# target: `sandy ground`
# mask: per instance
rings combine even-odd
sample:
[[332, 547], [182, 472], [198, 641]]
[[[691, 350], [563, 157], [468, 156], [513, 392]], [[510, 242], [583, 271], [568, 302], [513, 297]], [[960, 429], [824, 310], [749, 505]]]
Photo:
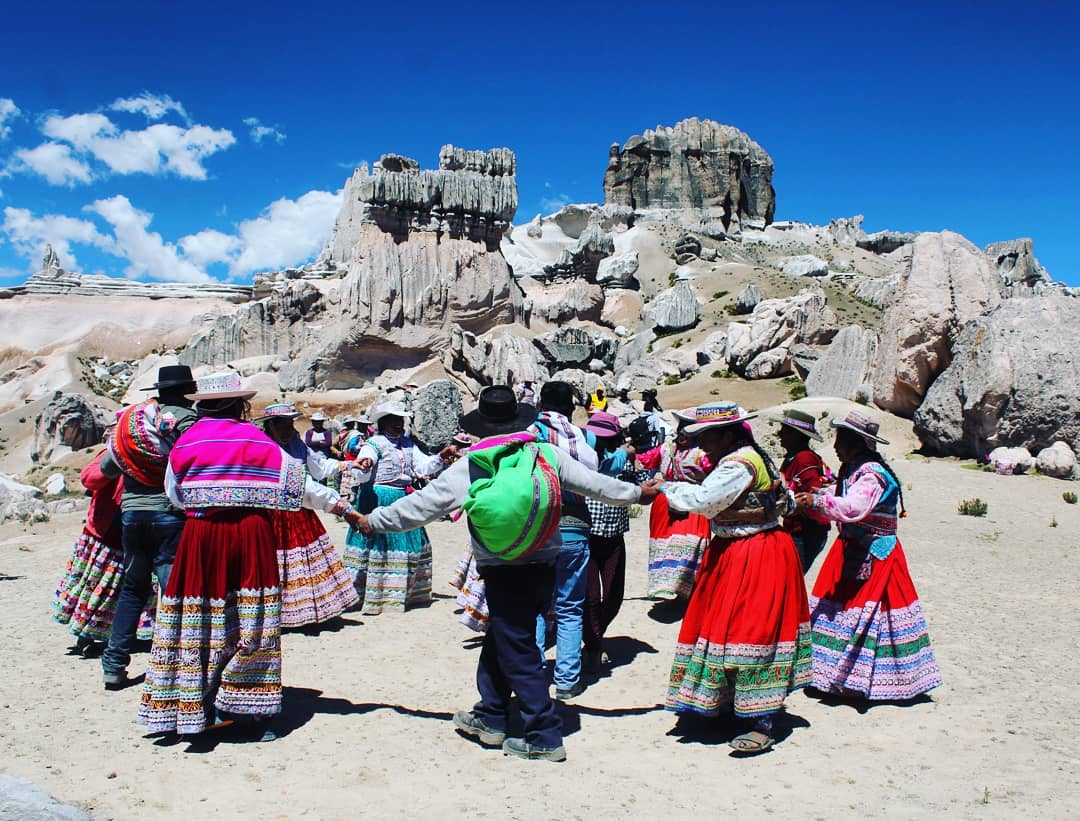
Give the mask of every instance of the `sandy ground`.
[[[1040, 477], [1002, 477], [916, 457], [895, 463], [906, 486], [911, 516], [902, 523], [902, 535], [946, 684], [919, 704], [870, 708], [823, 702], [799, 692], [790, 698], [780, 744], [769, 754], [749, 760], [732, 757], [726, 743], [735, 729], [723, 720], [684, 735], [661, 705], [678, 625], [650, 617], [653, 603], [642, 599], [646, 577], [646, 518], [635, 518], [629, 541], [628, 598], [609, 635], [614, 668], [562, 711], [569, 759], [565, 764], [514, 760], [462, 740], [451, 730], [450, 715], [475, 701], [473, 635], [457, 623], [447, 581], [465, 536], [464, 525], [434, 525], [436, 599], [430, 607], [398, 616], [352, 617], [317, 636], [289, 633], [284, 638], [286, 704], [279, 740], [268, 744], [203, 741], [168, 743], [145, 737], [134, 721], [140, 688], [104, 693], [98, 663], [65, 655], [69, 634], [50, 620], [51, 595], [81, 523], [74, 514], [35, 527], [0, 527], [0, 634], [6, 670], [0, 681], [0, 770], [35, 781], [65, 802], [78, 803], [100, 818], [341, 818], [437, 814], [444, 817], [519, 818], [706, 817], [737, 810], [743, 816], [1005, 818], [1022, 813], [1060, 819], [1074, 814], [1080, 794], [1080, 745], [1074, 732], [1078, 662], [1075, 596], [1080, 577], [1080, 507], [1061, 500], [1068, 484]], [[959, 517], [957, 500], [976, 496], [990, 503], [987, 518]], [[131, 673], [143, 672], [147, 656], [137, 655]], [[344, 528], [332, 523], [331, 532], [341, 545]]]

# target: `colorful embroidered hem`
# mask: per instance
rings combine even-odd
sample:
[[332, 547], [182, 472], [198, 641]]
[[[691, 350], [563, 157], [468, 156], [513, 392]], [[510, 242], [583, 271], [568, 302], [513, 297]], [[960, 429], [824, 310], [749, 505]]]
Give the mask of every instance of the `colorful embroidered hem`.
[[211, 706], [223, 712], [255, 716], [270, 716], [280, 712], [282, 703], [280, 631], [280, 592], [275, 588], [242, 590], [223, 599], [161, 597], [155, 636], [137, 721], [151, 732], [199, 733], [215, 721]]
[[450, 581], [450, 585], [459, 591], [455, 603], [462, 611], [458, 619], [461, 624], [476, 632], [485, 633], [488, 627], [489, 613], [486, 598], [486, 589], [484, 581], [479, 575], [477, 566], [470, 546], [458, 562], [454, 575]]
[[[362, 603], [362, 613], [366, 615], [379, 615], [384, 608], [400, 611], [430, 602], [432, 565], [431, 544], [423, 528], [404, 533], [385, 533], [367, 537], [350, 527], [343, 556], [344, 563], [353, 577], [353, 583]], [[380, 485], [363, 485], [356, 506], [363, 513], [369, 512], [376, 506], [385, 506], [406, 495], [403, 489]], [[372, 490], [374, 494], [370, 496], [365, 492]]]
[[692, 712], [714, 717], [730, 704], [738, 717], [754, 717], [775, 713], [781, 708], [788, 693], [807, 686], [811, 679], [811, 649], [809, 624], [801, 624], [796, 642], [783, 642], [773, 646], [750, 645], [710, 645], [707, 639], [702, 638], [694, 645], [678, 644], [671, 672], [666, 703], [667, 709], [680, 712]]
[[304, 509], [297, 512], [276, 512], [275, 517], [275, 533], [279, 543], [290, 547], [277, 550], [282, 600], [281, 625], [290, 628], [323, 622], [339, 615], [358, 601], [359, 597], [353, 586], [352, 578], [316, 514], [310, 510]]
[[702, 554], [710, 539], [710, 528], [708, 520], [696, 514], [676, 514], [672, 516], [665, 496], [660, 495], [655, 500], [650, 511], [650, 535], [648, 553], [648, 573], [647, 596], [688, 598], [692, 590]]

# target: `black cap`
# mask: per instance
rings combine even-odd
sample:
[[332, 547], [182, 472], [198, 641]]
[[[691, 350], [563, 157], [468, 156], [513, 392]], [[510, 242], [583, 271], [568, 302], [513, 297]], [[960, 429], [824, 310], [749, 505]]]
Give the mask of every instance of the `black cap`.
[[481, 437], [518, 432], [528, 427], [536, 419], [536, 409], [531, 405], [517, 401], [514, 391], [509, 386], [497, 385], [485, 388], [479, 393], [477, 408], [461, 417], [461, 428], [469, 433]]
[[157, 381], [153, 385], [139, 389], [144, 391], [157, 390], [165, 388], [184, 387], [189, 386], [194, 387], [196, 383], [189, 366], [183, 365], [168, 365], [159, 368]]

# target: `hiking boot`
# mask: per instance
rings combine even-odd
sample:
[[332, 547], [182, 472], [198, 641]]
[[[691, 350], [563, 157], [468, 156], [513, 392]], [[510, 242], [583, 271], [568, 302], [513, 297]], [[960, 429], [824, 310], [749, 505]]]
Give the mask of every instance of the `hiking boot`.
[[584, 684], [579, 681], [569, 688], [556, 687], [555, 698], [561, 701], [566, 701], [574, 698], [582, 694], [586, 689]]
[[453, 722], [457, 731], [463, 735], [476, 740], [482, 745], [488, 747], [501, 747], [506, 739], [506, 733], [489, 727], [471, 711], [457, 711], [453, 717]]
[[540, 747], [530, 744], [523, 738], [507, 738], [502, 745], [503, 755], [512, 755], [520, 758], [546, 760], [558, 762], [565, 761], [567, 757], [565, 747], [561, 745], [553, 748]]

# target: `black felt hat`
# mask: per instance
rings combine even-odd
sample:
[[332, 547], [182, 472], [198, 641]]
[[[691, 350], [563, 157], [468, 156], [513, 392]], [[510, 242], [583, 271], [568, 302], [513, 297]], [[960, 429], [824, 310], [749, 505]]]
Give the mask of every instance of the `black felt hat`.
[[153, 385], [139, 389], [144, 391], [157, 390], [165, 388], [184, 387], [194, 387], [196, 382], [189, 367], [185, 365], [168, 365], [159, 368], [157, 380]]
[[522, 431], [535, 421], [537, 412], [534, 406], [517, 401], [514, 391], [509, 386], [497, 385], [485, 388], [479, 393], [477, 408], [461, 417], [461, 426], [466, 432], [482, 438], [485, 437]]

